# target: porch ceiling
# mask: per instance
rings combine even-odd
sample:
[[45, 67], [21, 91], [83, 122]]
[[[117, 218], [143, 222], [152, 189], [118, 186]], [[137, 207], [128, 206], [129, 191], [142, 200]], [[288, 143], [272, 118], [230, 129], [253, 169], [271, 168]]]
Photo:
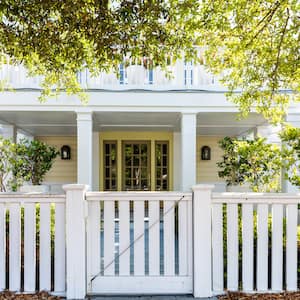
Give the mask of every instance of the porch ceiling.
[[[180, 124], [181, 114], [173, 112], [167, 113], [163, 112], [159, 113], [149, 112], [95, 112], [93, 118], [93, 126], [95, 131], [180, 131]], [[77, 131], [76, 124], [76, 112], [57, 112], [43, 111], [39, 112], [21, 111], [17, 112], [7, 111], [0, 111], [0, 123], [13, 124], [18, 128], [34, 136], [41, 135], [76, 135]], [[262, 117], [256, 114], [250, 114], [248, 119], [237, 121], [237, 113], [229, 112], [216, 113], [214, 112], [205, 112], [197, 114], [197, 135], [238, 135], [243, 133], [252, 128], [265, 123]]]
[[15, 125], [19, 129], [34, 136], [49, 135], [76, 135], [77, 130], [76, 127], [76, 114], [73, 112], [65, 112], [37, 111], [39, 112], [33, 111], [8, 112], [0, 111], [0, 123]]

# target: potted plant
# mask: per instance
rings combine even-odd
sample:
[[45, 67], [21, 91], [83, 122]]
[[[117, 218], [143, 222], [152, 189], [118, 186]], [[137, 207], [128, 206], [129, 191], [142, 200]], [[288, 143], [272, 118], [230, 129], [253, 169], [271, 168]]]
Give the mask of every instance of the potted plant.
[[[20, 144], [17, 154], [20, 158], [18, 161], [21, 165], [16, 166], [18, 177], [21, 177], [30, 184], [21, 187], [20, 191], [25, 192], [33, 191], [38, 192], [44, 192], [48, 191], [47, 187], [41, 185], [47, 172], [52, 168], [54, 160], [59, 153], [55, 147], [47, 145], [46, 143], [36, 140], [31, 141], [23, 140]], [[31, 186], [37, 186], [34, 188]]]
[[223, 161], [216, 163], [221, 170], [219, 172], [219, 177], [224, 178], [226, 181], [228, 187], [237, 186], [246, 186], [243, 190], [239, 189], [241, 191], [247, 190], [247, 185], [252, 191], [259, 192], [263, 192], [278, 191], [280, 188], [280, 177], [282, 165], [282, 161], [280, 148], [276, 145], [266, 143], [266, 139], [259, 137], [252, 140], [239, 140], [235, 138], [226, 137], [218, 143], [224, 151]]

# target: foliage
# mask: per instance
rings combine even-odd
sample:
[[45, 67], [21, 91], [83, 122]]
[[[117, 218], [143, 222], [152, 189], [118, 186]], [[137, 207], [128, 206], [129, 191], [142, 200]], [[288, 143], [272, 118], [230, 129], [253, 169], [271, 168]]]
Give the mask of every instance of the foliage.
[[[201, 13], [201, 45], [206, 46], [206, 63], [212, 72], [223, 76], [223, 81], [229, 88], [229, 99], [238, 104], [242, 116], [247, 116], [251, 109], [255, 108], [257, 112], [261, 113], [268, 119], [274, 123], [283, 121], [289, 101], [294, 100], [299, 100], [300, 84], [300, 2], [296, 0], [260, 0], [256, 1], [238, 0], [227, 1], [219, 0], [207, 0], [202, 2]], [[237, 89], [242, 92], [236, 93]]]
[[6, 184], [8, 179], [10, 179], [8, 177], [12, 169], [13, 154], [11, 141], [7, 139], [3, 139], [0, 135], [0, 192], [6, 192], [7, 188]]
[[20, 143], [20, 147], [18, 149], [17, 156], [21, 158], [18, 161], [19, 164], [16, 167], [16, 173], [26, 181], [30, 181], [34, 185], [40, 185], [43, 180], [45, 175], [51, 168], [55, 159], [59, 153], [55, 147], [47, 145], [47, 144], [37, 140], [30, 141], [24, 140]]
[[294, 186], [300, 187], [300, 128], [295, 128], [290, 126], [286, 126], [280, 134], [281, 139], [283, 143], [282, 147], [283, 149], [283, 155], [284, 167], [286, 171], [285, 176]]
[[217, 166], [221, 169], [218, 173], [219, 177], [225, 178], [226, 182], [228, 186], [242, 184], [245, 180], [245, 175], [241, 171], [240, 166], [243, 158], [238, 156], [238, 146], [235, 142], [233, 138], [226, 137], [219, 141], [219, 145], [222, 150], [224, 150], [223, 161], [217, 163]]
[[102, 71], [109, 71], [113, 69], [117, 72], [118, 66], [123, 60], [125, 56], [134, 60], [143, 57], [151, 59], [156, 65], [166, 67], [168, 57], [174, 61], [184, 54], [188, 59], [196, 58], [196, 52], [193, 46], [196, 42], [198, 28], [199, 0], [169, 0], [155, 1], [103, 0], [99, 1], [91, 0], [77, 0], [51, 1], [47, 0], [35, 1], [13, 0], [1, 0], [0, 5], [0, 42], [2, 63], [23, 64], [29, 71], [30, 75], [40, 75], [44, 76], [41, 99], [59, 94], [61, 90], [65, 90], [68, 94], [77, 94], [84, 100], [83, 90], [76, 76], [77, 72], [88, 69], [93, 76]]
[[266, 143], [266, 139], [258, 137], [252, 140], [239, 140], [234, 138], [226, 137], [218, 143], [224, 151], [223, 161], [217, 163], [217, 166], [222, 170], [218, 172], [221, 178], [225, 178], [227, 185], [232, 185], [241, 184], [246, 182], [250, 184], [251, 189], [256, 192], [266, 192], [274, 190], [278, 192], [282, 163], [280, 148], [276, 145]]
[[19, 169], [22, 165], [22, 159], [15, 154], [20, 150], [21, 145], [11, 142], [13, 141], [9, 139], [5, 139], [0, 136], [0, 192], [6, 192], [10, 190], [15, 191], [23, 182], [22, 177], [19, 173]]

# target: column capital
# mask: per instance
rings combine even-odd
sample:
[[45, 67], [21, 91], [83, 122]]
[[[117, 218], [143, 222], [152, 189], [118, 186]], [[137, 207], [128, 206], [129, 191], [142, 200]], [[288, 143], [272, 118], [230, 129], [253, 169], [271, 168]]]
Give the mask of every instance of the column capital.
[[91, 111], [78, 111], [76, 112], [77, 116], [77, 121], [92, 121], [93, 117], [93, 112]]
[[197, 112], [193, 111], [185, 111], [181, 112], [181, 115], [197, 115]]

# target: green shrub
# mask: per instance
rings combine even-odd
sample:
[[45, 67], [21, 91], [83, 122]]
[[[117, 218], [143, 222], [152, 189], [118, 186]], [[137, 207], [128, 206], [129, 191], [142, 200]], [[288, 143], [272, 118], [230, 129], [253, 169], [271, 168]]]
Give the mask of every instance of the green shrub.
[[218, 175], [226, 180], [227, 185], [236, 185], [245, 183], [249, 183], [252, 190], [256, 192], [261, 192], [278, 191], [280, 188], [280, 178], [282, 165], [282, 161], [280, 148], [276, 145], [266, 143], [266, 139], [262, 138], [256, 138], [253, 140], [241, 140], [234, 138], [226, 137], [218, 143], [223, 151], [224, 151], [223, 160], [216, 165], [220, 168]]

